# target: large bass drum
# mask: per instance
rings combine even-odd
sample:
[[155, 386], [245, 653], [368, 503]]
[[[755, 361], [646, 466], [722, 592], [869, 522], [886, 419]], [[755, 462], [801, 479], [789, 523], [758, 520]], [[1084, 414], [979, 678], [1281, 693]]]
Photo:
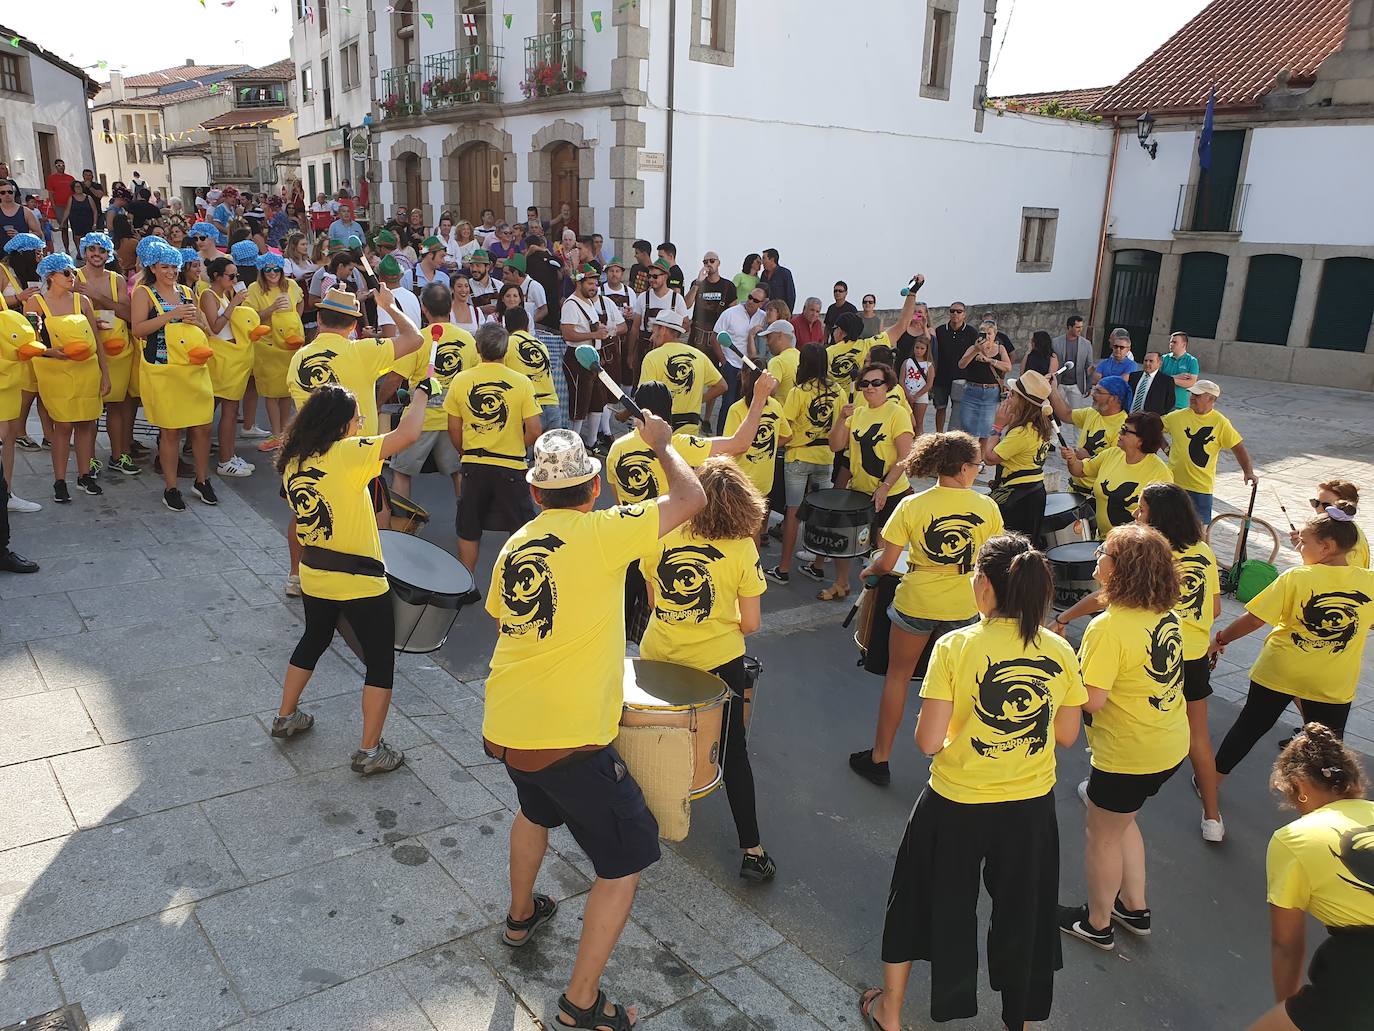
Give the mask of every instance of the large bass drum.
[[[900, 554], [891, 572], [881, 577], [876, 587], [864, 589], [859, 605], [859, 613], [854, 638], [859, 651], [858, 665], [870, 673], [885, 676], [888, 670], [891, 623], [887, 610], [892, 605], [897, 588], [908, 569], [908, 552], [904, 550]], [[912, 680], [920, 680], [925, 676], [934, 644], [942, 634], [931, 635], [912, 675]], [[882, 553], [876, 550], [871, 557], [875, 560]]]
[[1054, 575], [1054, 608], [1063, 611], [1100, 587], [1094, 577], [1098, 544], [1094, 541], [1081, 541], [1061, 545], [1046, 552]]
[[798, 518], [805, 524], [803, 530], [803, 547], [819, 556], [841, 558], [859, 557], [868, 554], [874, 511], [871, 497], [861, 492], [844, 489], [826, 489], [807, 493], [798, 511]]
[[380, 530], [379, 534], [387, 578], [391, 586], [395, 620], [395, 650], [410, 653], [430, 653], [442, 647], [462, 608], [481, 599], [469, 571], [450, 553], [422, 538], [394, 530]]

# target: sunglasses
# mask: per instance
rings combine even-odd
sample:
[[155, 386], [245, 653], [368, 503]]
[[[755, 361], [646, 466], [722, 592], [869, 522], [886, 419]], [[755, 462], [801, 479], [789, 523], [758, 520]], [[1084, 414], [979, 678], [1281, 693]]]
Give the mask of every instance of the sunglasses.
[[1325, 503], [1316, 498], [1310, 498], [1309, 503], [1313, 510], [1320, 512], [1324, 511], [1326, 507]]
[[859, 381], [858, 386], [862, 389], [881, 388], [887, 386], [885, 379], [872, 380], [871, 378]]
[[56, 274], [62, 275], [71, 278], [75, 278], [75, 271], [71, 269], [59, 269]]
[[836, 288], [832, 293], [838, 294], [842, 294], [848, 292], [841, 288]]
[[763, 304], [765, 299], [757, 297], [750, 296], [746, 298], [747, 302], [755, 304]]
[[965, 309], [950, 309], [950, 314], [965, 314]]
[[1119, 433], [1123, 435], [1127, 434], [1139, 437], [1141, 435], [1136, 430], [1131, 428], [1128, 426], [1123, 426]]
[[238, 279], [239, 277], [237, 273], [225, 273], [223, 278], [233, 281]]
[[16, 192], [13, 190], [0, 190], [0, 196], [17, 196]]

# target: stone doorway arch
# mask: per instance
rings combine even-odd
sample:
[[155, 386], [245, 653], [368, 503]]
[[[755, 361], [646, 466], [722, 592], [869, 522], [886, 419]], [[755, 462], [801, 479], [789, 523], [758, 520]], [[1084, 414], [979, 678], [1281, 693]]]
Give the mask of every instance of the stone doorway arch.
[[[510, 134], [485, 124], [462, 125], [445, 138], [442, 148], [442, 181], [445, 206], [455, 213], [455, 218], [465, 217], [472, 204], [463, 195], [464, 169], [469, 179], [475, 178], [478, 162], [487, 167], [488, 203], [478, 203], [477, 207], [489, 206], [494, 209], [498, 220], [512, 221], [515, 217], [513, 190], [517, 169]], [[490, 169], [491, 164], [499, 165], [499, 183], [494, 182]]]
[[[405, 204], [409, 207], [418, 207], [422, 210], [424, 224], [429, 227], [435, 224], [433, 208], [430, 199], [428, 185], [432, 180], [432, 169], [427, 147], [423, 141], [413, 136], [404, 136], [391, 146], [388, 164], [388, 179], [392, 188], [392, 205]], [[384, 209], [389, 216], [392, 207]]]
[[[529, 176], [533, 186], [534, 203], [539, 207], [542, 216], [552, 221], [557, 215], [559, 201], [566, 199], [571, 202], [580, 232], [589, 234], [596, 231], [595, 213], [589, 202], [590, 184], [595, 174], [595, 139], [587, 139], [581, 125], [560, 118], [536, 132], [532, 137], [529, 159]], [[575, 197], [555, 195], [575, 188]], [[572, 174], [575, 169], [575, 184]]]

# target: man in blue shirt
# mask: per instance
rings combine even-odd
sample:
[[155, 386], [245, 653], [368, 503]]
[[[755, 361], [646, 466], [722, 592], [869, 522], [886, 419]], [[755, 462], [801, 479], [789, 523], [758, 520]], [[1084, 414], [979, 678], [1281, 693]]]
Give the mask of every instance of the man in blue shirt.
[[1124, 379], [1134, 372], [1138, 371], [1141, 367], [1132, 359], [1130, 335], [1125, 329], [1117, 328], [1110, 333], [1110, 355], [1096, 363], [1092, 375], [1092, 381], [1095, 385], [1107, 376], [1118, 376]]
[[341, 241], [346, 245], [351, 246], [350, 238], [356, 236], [360, 242], [365, 238], [366, 232], [362, 225], [354, 220], [352, 206], [348, 201], [341, 202], [338, 217], [329, 227], [328, 239]]
[[1170, 353], [1163, 357], [1162, 370], [1174, 380], [1176, 399], [1176, 409], [1189, 408], [1189, 392], [1191, 387], [1197, 383], [1200, 365], [1196, 357], [1190, 354], [1187, 349], [1189, 341], [1187, 334], [1182, 332], [1174, 332], [1170, 338]]

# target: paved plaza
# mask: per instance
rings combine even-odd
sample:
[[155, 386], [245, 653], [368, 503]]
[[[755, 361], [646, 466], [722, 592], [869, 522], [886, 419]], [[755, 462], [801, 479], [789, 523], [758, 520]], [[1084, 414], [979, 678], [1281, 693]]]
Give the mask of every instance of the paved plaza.
[[[480, 608], [465, 610], [450, 642], [435, 656], [400, 656], [387, 739], [408, 753], [398, 772], [363, 780], [346, 765], [358, 737], [360, 665], [340, 643], [324, 658], [302, 704], [318, 719], [313, 733], [285, 744], [267, 736], [287, 659], [302, 627], [300, 604], [285, 598], [284, 513], [265, 457], [251, 479], [217, 481], [222, 504], [175, 515], [161, 508], [159, 478], [104, 476], [105, 496], [52, 505], [48, 454], [19, 454], [15, 492], [45, 503], [42, 513], [12, 517], [15, 550], [43, 564], [38, 575], [0, 577], [0, 1026], [75, 1003], [96, 1031], [180, 1031], [232, 1027], [255, 1031], [513, 1031], [553, 1025], [554, 1002], [569, 972], [592, 870], [565, 831], [556, 832], [539, 888], [562, 901], [558, 916], [528, 949], [505, 948], [507, 836], [515, 800], [505, 772], [481, 751], [483, 679], [495, 629]], [[857, 990], [879, 978], [879, 940], [892, 857], [928, 765], [910, 745], [894, 754], [892, 786], [884, 792], [849, 773], [844, 757], [869, 741], [880, 680], [855, 668], [853, 643], [838, 624], [845, 608], [813, 601], [814, 585], [800, 578], [764, 597], [764, 629], [749, 645], [766, 666], [750, 736], [764, 842], [780, 864], [778, 880], [759, 889], [739, 882], [732, 824], [722, 792], [694, 806], [692, 834], [648, 871], [604, 984], [613, 999], [638, 1004], [645, 1029], [858, 1029]], [[1272, 1004], [1263, 869], [1265, 841], [1284, 818], [1265, 787], [1275, 732], [1240, 766], [1223, 793], [1227, 842], [1205, 846], [1187, 776], [1177, 776], [1143, 812], [1156, 933], [1103, 954], [1067, 940], [1050, 1029], [1241, 1028]], [[1374, 492], [1374, 398], [1364, 393], [1228, 378], [1220, 407], [1241, 429], [1263, 481], [1256, 511], [1282, 527], [1271, 482], [1300, 521], [1314, 482], [1339, 475]], [[1073, 788], [1088, 766], [1081, 744], [1058, 759], [1063, 900], [1082, 898], [1082, 812]], [[1236, 714], [1262, 634], [1230, 646], [1214, 677], [1213, 734], [1218, 739]], [[424, 536], [452, 548], [452, 502], [446, 481], [422, 477], [416, 498], [436, 515]], [[1368, 654], [1348, 737], [1366, 755], [1374, 753], [1374, 660]], [[1240, 508], [1248, 492], [1229, 454], [1221, 459], [1220, 508]], [[924, 970], [917, 966], [904, 1027], [929, 1028]], [[984, 986], [978, 1019], [946, 1026], [998, 1027], [996, 1001]], [[499, 542], [489, 535], [478, 580], [483, 589]], [[1228, 597], [1223, 620], [1240, 611]]]

